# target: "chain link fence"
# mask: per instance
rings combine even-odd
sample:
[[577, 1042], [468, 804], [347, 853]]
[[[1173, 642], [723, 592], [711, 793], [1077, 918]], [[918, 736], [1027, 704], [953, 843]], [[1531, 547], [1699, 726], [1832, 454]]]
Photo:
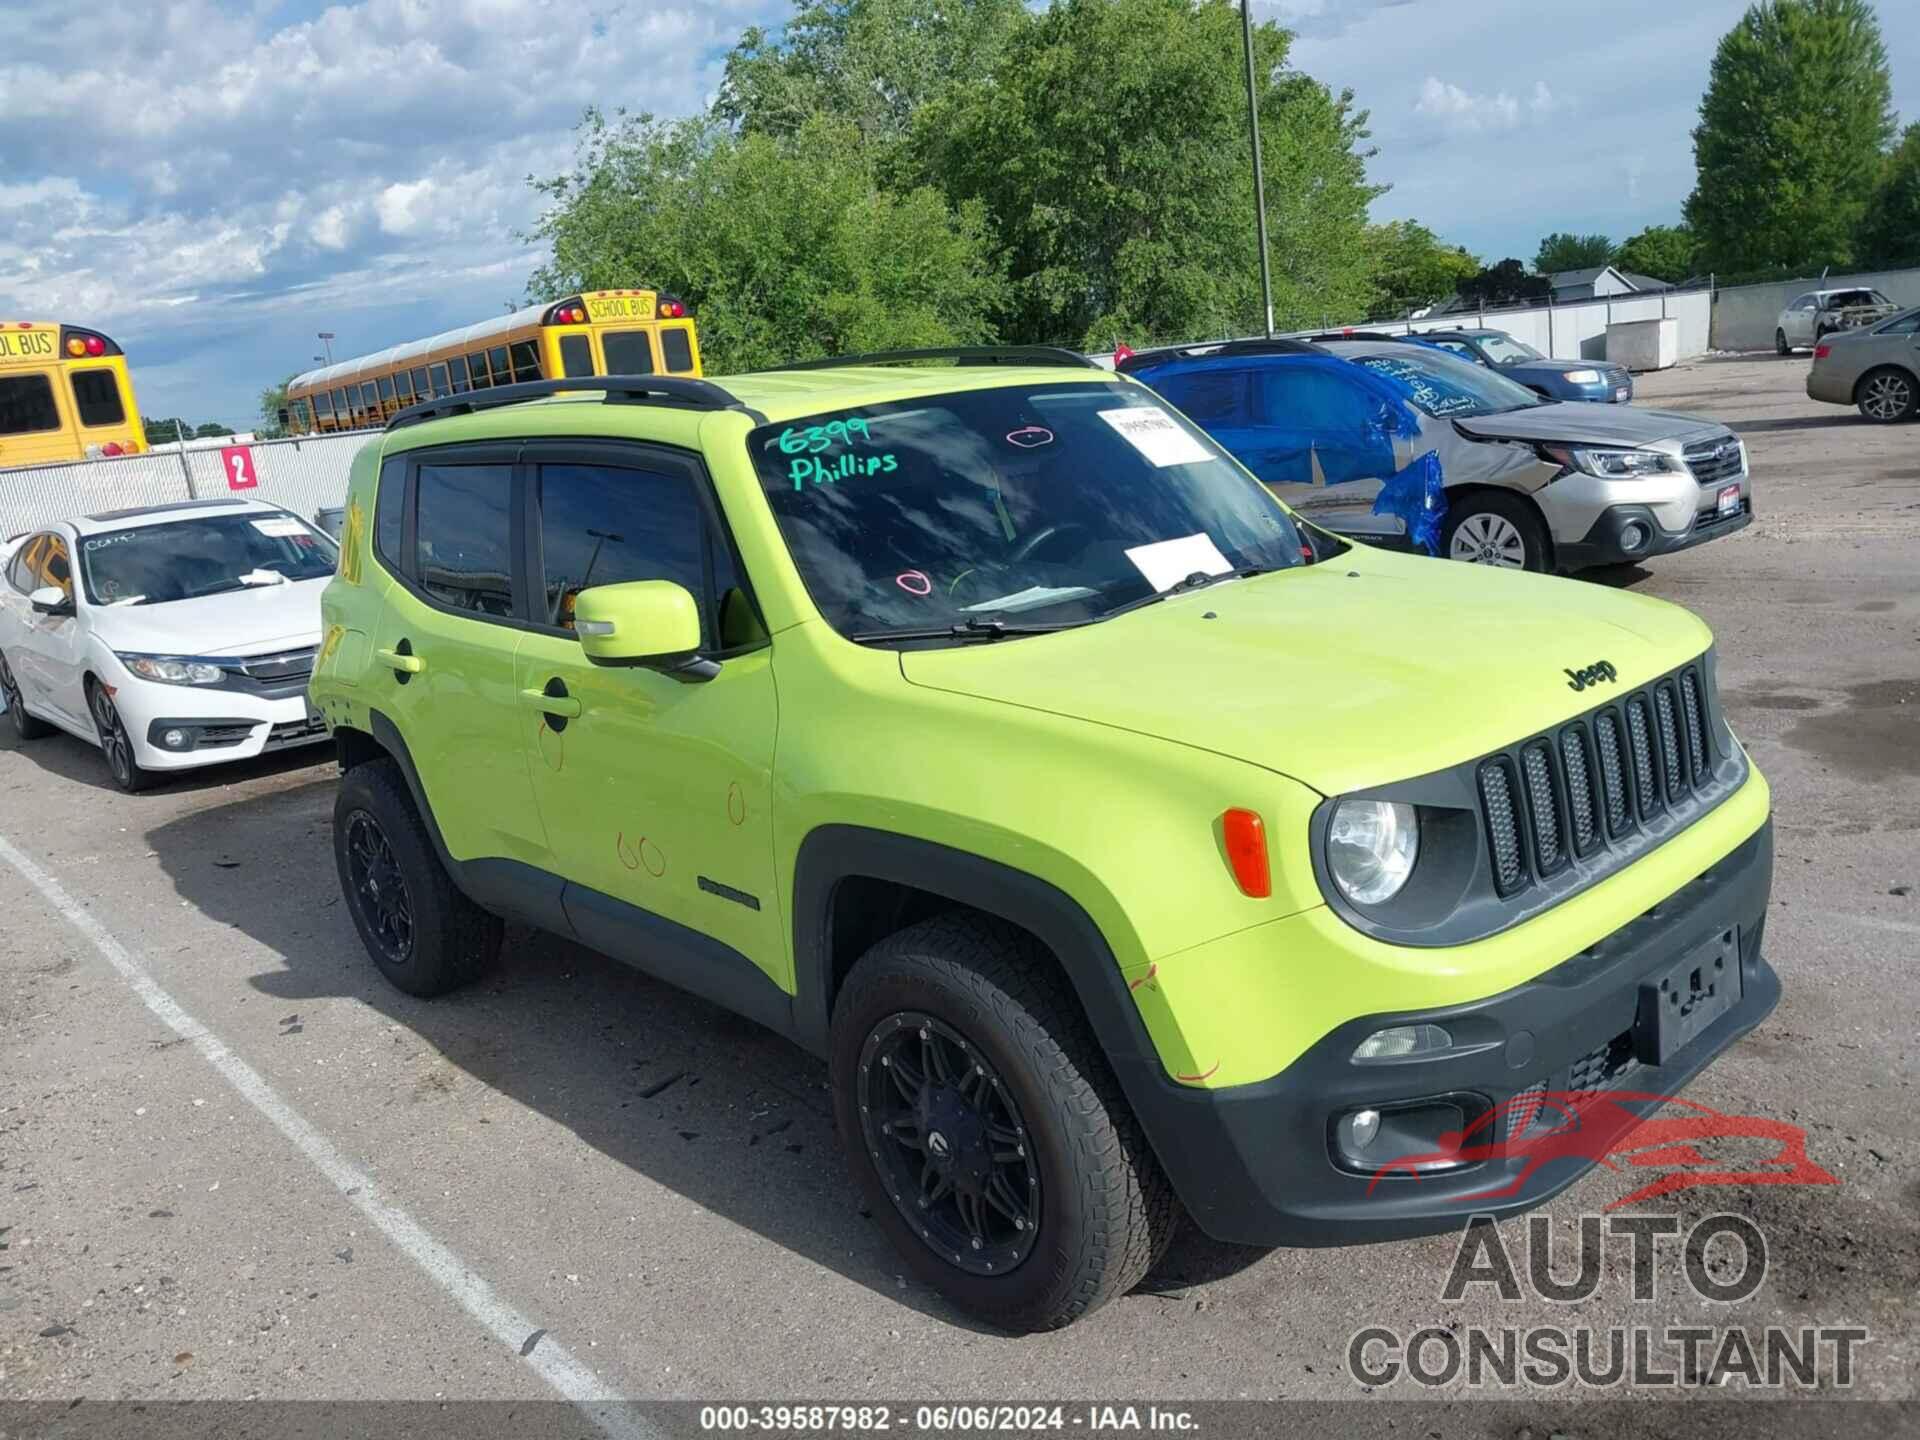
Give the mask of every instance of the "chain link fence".
[[343, 505], [353, 458], [364, 445], [378, 440], [379, 430], [248, 443], [244, 446], [197, 448], [0, 471], [0, 540], [73, 516], [195, 499], [228, 497], [257, 499], [285, 507], [311, 521], [319, 508]]

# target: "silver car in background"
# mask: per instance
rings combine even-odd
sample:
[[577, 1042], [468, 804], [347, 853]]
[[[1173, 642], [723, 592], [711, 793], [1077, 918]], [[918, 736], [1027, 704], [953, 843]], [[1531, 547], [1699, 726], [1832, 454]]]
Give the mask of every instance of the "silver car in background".
[[1809, 292], [1798, 297], [1779, 313], [1776, 331], [1776, 351], [1784, 356], [1793, 349], [1815, 346], [1829, 334], [1869, 327], [1895, 313], [1900, 308], [1881, 291], [1866, 287], [1851, 287]]
[[1917, 306], [1867, 329], [1828, 335], [1817, 345], [1805, 385], [1809, 398], [1827, 403], [1856, 406], [1864, 419], [1884, 425], [1910, 419], [1920, 407], [1920, 310]]

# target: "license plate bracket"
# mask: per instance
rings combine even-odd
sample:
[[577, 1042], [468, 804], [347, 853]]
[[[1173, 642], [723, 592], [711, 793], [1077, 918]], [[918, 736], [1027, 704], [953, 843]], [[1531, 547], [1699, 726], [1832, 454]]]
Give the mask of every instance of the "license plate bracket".
[[1732, 926], [1696, 947], [1671, 966], [1646, 976], [1640, 983], [1637, 1014], [1632, 1034], [1635, 1057], [1644, 1064], [1660, 1066], [1738, 1003], [1743, 993], [1737, 931]]
[[1717, 513], [1722, 515], [1738, 512], [1741, 502], [1740, 488], [1736, 483], [1721, 487], [1717, 495], [1716, 506]]

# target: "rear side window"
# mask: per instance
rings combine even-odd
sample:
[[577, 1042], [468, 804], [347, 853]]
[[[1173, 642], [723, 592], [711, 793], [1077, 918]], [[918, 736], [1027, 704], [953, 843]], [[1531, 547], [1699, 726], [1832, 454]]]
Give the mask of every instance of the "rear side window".
[[1880, 327], [1878, 334], [1920, 334], [1920, 308], [1912, 312], [1896, 319]]
[[402, 557], [405, 492], [405, 467], [403, 462], [389, 461], [381, 472], [376, 502], [374, 537], [375, 551], [391, 571], [403, 570]]
[[0, 378], [0, 435], [13, 435], [58, 430], [61, 423], [49, 377], [43, 373]]
[[79, 422], [84, 427], [124, 424], [125, 415], [115, 375], [110, 369], [75, 371], [71, 377]]
[[594, 373], [593, 362], [590, 343], [587, 336], [578, 334], [561, 336], [560, 352], [563, 375], [567, 377], [589, 376]]
[[651, 341], [646, 331], [621, 331], [602, 334], [602, 345], [608, 375], [627, 375], [650, 374], [655, 370]]
[[422, 465], [416, 475], [416, 537], [414, 578], [430, 597], [449, 608], [491, 618], [512, 618], [517, 611], [512, 575], [511, 467], [506, 465]]
[[1149, 380], [1149, 384], [1160, 392], [1172, 404], [1199, 424], [1245, 422], [1246, 374], [1242, 371], [1212, 371], [1172, 376], [1163, 381]]
[[692, 348], [688, 332], [682, 327], [674, 327], [661, 331], [661, 342], [666, 369], [671, 372], [687, 372], [693, 369]]

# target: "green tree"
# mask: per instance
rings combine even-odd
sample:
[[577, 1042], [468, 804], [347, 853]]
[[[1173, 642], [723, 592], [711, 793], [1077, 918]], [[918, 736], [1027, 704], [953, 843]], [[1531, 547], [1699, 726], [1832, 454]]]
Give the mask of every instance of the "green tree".
[[1404, 220], [1369, 227], [1368, 236], [1376, 295], [1367, 313], [1371, 319], [1393, 319], [1455, 295], [1460, 285], [1481, 272], [1481, 261], [1461, 247], [1444, 244], [1431, 230], [1415, 221]]
[[1806, 271], [1852, 263], [1855, 240], [1895, 125], [1887, 56], [1869, 0], [1761, 0], [1718, 43], [1694, 136], [1697, 184], [1685, 207], [1686, 219], [1700, 241], [1700, 264], [1723, 273], [1786, 265]]
[[728, 56], [724, 77], [712, 110], [714, 117], [745, 132], [792, 136], [812, 115], [826, 113], [851, 122], [867, 142], [890, 142], [905, 136], [914, 112], [960, 85], [992, 75], [1009, 38], [1031, 19], [1021, 0], [795, 0], [796, 11], [777, 38], [761, 26], [748, 28]]
[[845, 351], [980, 342], [990, 338], [993, 301], [1002, 287], [978, 204], [953, 207], [931, 186], [893, 192], [879, 187], [858, 129], [844, 121], [816, 115], [789, 135], [736, 134], [707, 118], [669, 123], [589, 112], [579, 131], [574, 169], [534, 184], [549, 205], [529, 240], [550, 246], [552, 256], [529, 280], [529, 299], [541, 301], [583, 289], [655, 286], [687, 299], [699, 321], [706, 370], [723, 373]]
[[1613, 259], [1615, 246], [1605, 234], [1579, 234], [1555, 232], [1544, 237], [1540, 243], [1534, 262], [1534, 270], [1543, 275], [1608, 265]]
[[1877, 268], [1894, 268], [1920, 265], [1920, 122], [1908, 125], [1899, 144], [1888, 157], [1865, 212], [1858, 240], [1859, 261]]
[[1543, 275], [1529, 273], [1522, 261], [1509, 257], [1483, 270], [1459, 286], [1460, 300], [1469, 306], [1492, 307], [1535, 304], [1547, 300], [1551, 293], [1551, 282]]
[[1624, 240], [1610, 262], [1623, 271], [1646, 275], [1675, 284], [1696, 274], [1695, 261], [1697, 242], [1688, 226], [1653, 225]]
[[[1228, 0], [1059, 0], [1050, 10], [1015, 29], [992, 83], [957, 90], [917, 113], [911, 143], [918, 174], [959, 200], [983, 203], [1012, 275], [1003, 329], [1009, 341], [1109, 346], [1247, 332], [1262, 325], [1239, 12]], [[1366, 231], [1368, 203], [1380, 190], [1366, 182], [1365, 116], [1351, 100], [1284, 66], [1289, 37], [1270, 22], [1256, 29], [1256, 63], [1277, 320], [1291, 326], [1362, 314], [1375, 296]]]
[[293, 376], [289, 375], [277, 384], [262, 390], [258, 398], [258, 417], [254, 434], [261, 439], [278, 439], [287, 435], [288, 428], [279, 417], [288, 407], [287, 388]]
[[231, 436], [237, 433], [232, 428], [218, 422], [204, 422], [192, 429], [190, 433], [193, 438], [215, 438]]

